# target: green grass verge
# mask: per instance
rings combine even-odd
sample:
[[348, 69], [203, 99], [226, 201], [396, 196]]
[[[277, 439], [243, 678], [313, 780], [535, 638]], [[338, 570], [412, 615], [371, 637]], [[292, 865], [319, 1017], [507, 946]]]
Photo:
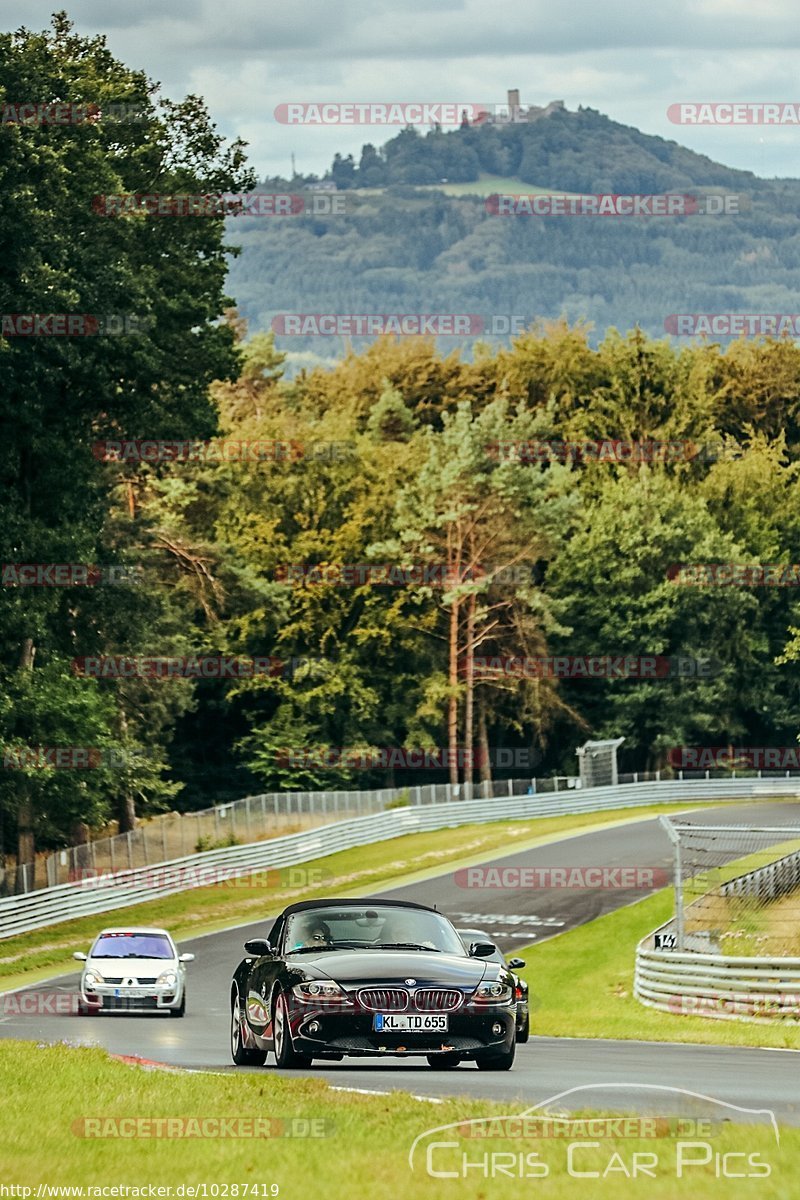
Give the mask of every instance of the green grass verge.
[[[401, 1092], [381, 1096], [334, 1092], [325, 1082], [266, 1072], [213, 1074], [151, 1072], [109, 1059], [102, 1050], [4, 1042], [0, 1048], [2, 1183], [36, 1189], [40, 1184], [55, 1187], [169, 1187], [177, 1197], [176, 1188], [206, 1186], [206, 1195], [244, 1200], [244, 1189], [258, 1185], [258, 1194], [269, 1196], [271, 1184], [285, 1200], [312, 1195], [331, 1200], [394, 1200], [413, 1197], [518, 1199], [521, 1195], [606, 1200], [622, 1195], [634, 1153], [656, 1155], [652, 1178], [639, 1176], [632, 1189], [655, 1200], [702, 1196], [706, 1200], [754, 1194], [761, 1200], [782, 1200], [795, 1194], [800, 1167], [800, 1130], [783, 1129], [778, 1147], [772, 1128], [765, 1125], [722, 1125], [707, 1139], [709, 1163], [677, 1172], [678, 1154], [706, 1158], [706, 1151], [683, 1149], [677, 1138], [605, 1138], [575, 1151], [574, 1170], [600, 1173], [600, 1178], [577, 1178], [567, 1173], [566, 1139], [458, 1139], [451, 1130], [440, 1140], [457, 1141], [455, 1149], [438, 1149], [432, 1159], [433, 1169], [463, 1172], [462, 1159], [480, 1164], [485, 1154], [534, 1155], [541, 1178], [495, 1173], [494, 1178], [473, 1167], [459, 1178], [433, 1178], [426, 1172], [424, 1144], [412, 1173], [407, 1160], [412, 1143], [425, 1131], [453, 1122], [522, 1112], [528, 1104], [452, 1099], [439, 1104], [426, 1103]], [[200, 1128], [215, 1132], [209, 1122], [222, 1118], [278, 1122], [271, 1138], [196, 1136]], [[721, 1154], [755, 1155], [749, 1167], [769, 1176], [732, 1183], [722, 1175]], [[159, 1117], [202, 1121], [191, 1138], [151, 1136]], [[87, 1131], [109, 1134], [108, 1118], [149, 1119], [151, 1137], [139, 1125], [126, 1127], [140, 1136], [85, 1136]], [[326, 1137], [284, 1136], [304, 1127], [297, 1122], [309, 1122]], [[733, 1173], [749, 1169], [746, 1160], [736, 1156], [726, 1164]], [[509, 1157], [501, 1165], [509, 1172]]]
[[521, 972], [528, 981], [536, 1007], [532, 1013], [532, 1033], [548, 1036], [639, 1040], [774, 1047], [800, 1049], [800, 1026], [784, 1022], [769, 1025], [665, 1013], [646, 1007], [633, 997], [634, 950], [639, 941], [656, 927], [668, 920], [675, 913], [672, 889], [668, 889], [577, 928], [516, 952], [526, 959], [526, 968]]
[[279, 912], [287, 903], [329, 895], [366, 894], [436, 876], [446, 869], [467, 866], [494, 856], [495, 852], [512, 853], [576, 832], [640, 820], [656, 814], [687, 810], [686, 803], [612, 810], [607, 812], [476, 824], [400, 837], [315, 859], [303, 865], [311, 878], [321, 880], [320, 886], [290, 887], [264, 886], [264, 873], [254, 885], [247, 878], [191, 890], [133, 906], [55, 925], [0, 941], [0, 990], [8, 990], [73, 969], [72, 951], [85, 950], [100, 928], [120, 921], [168, 927], [177, 941], [244, 923]]

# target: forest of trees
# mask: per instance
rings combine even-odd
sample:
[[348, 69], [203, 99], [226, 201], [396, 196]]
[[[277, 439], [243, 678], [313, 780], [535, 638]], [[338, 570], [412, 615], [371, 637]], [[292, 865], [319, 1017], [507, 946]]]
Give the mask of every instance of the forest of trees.
[[[298, 763], [289, 752], [309, 747], [511, 747], [534, 752], [538, 774], [575, 772], [575, 748], [590, 736], [624, 736], [628, 767], [665, 767], [671, 746], [796, 743], [799, 713], [800, 606], [794, 586], [684, 586], [673, 577], [676, 563], [800, 563], [800, 349], [789, 339], [675, 347], [642, 332], [610, 333], [595, 346], [582, 323], [539, 323], [505, 347], [442, 354], [430, 340], [385, 338], [335, 364], [287, 378], [285, 357], [270, 334], [251, 332], [227, 295], [223, 219], [103, 218], [91, 209], [92, 194], [141, 192], [143, 174], [158, 192], [241, 191], [252, 185], [240, 145], [224, 146], [198, 99], [167, 105], [146, 81], [57, 18], [52, 33], [0, 37], [0, 62], [13, 87], [36, 77], [40, 94], [97, 95], [152, 106], [147, 125], [12, 129], [0, 176], [6, 201], [0, 221], [3, 312], [131, 312], [152, 320], [152, 333], [111, 338], [4, 338], [0, 342], [2, 584], [0, 591], [0, 812], [5, 850], [28, 862], [36, 847], [65, 844], [79, 825], [131, 827], [137, 816], [169, 808], [192, 809], [260, 790], [430, 781], [418, 774]], [[708, 676], [577, 680], [496, 676], [474, 669], [475, 656], [500, 658], [625, 654], [711, 660]], [[235, 678], [95, 677], [75, 664], [86, 659], [180, 657], [273, 658], [292, 667]], [[501, 442], [689, 441], [697, 449], [662, 461], [529, 460], [497, 451]], [[296, 577], [311, 567], [446, 564], [445, 583], [389, 584]], [[23, 586], [9, 564], [96, 564], [105, 586]], [[203, 442], [199, 454], [112, 456], [108, 443]], [[66, 769], [28, 757], [39, 748], [93, 747], [91, 769]], [[369, 251], [370, 240], [341, 230], [343, 263]], [[273, 448], [259, 461], [223, 448], [255, 444]], [[283, 285], [284, 260], [275, 258], [269, 272], [277, 293]], [[506, 312], [520, 302], [502, 268]], [[475, 254], [491, 255], [491, 243], [475, 229]], [[448, 201], [437, 197], [429, 205], [446, 219]]]
[[[673, 350], [638, 333], [610, 336], [595, 351], [580, 328], [557, 325], [526, 333], [510, 349], [469, 362], [439, 355], [429, 341], [384, 339], [331, 372], [317, 371], [286, 383], [271, 334], [242, 343], [240, 377], [212, 387], [220, 438], [196, 457], [145, 463], [123, 440], [141, 436], [144, 426], [116, 423], [122, 461], [96, 464], [93, 486], [107, 505], [94, 556], [138, 565], [141, 582], [112, 589], [52, 589], [38, 632], [36, 666], [23, 678], [11, 639], [6, 644], [4, 742], [128, 747], [125, 771], [27, 771], [40, 838], [66, 837], [71, 819], [101, 820], [135, 801], [136, 812], [201, 806], [256, 790], [416, 782], [447, 776], [331, 767], [290, 757], [307, 748], [527, 747], [539, 773], [574, 773], [576, 748], [587, 736], [625, 736], [625, 763], [632, 768], [666, 767], [669, 748], [682, 745], [793, 745], [797, 729], [800, 608], [795, 587], [680, 586], [671, 569], [678, 563], [799, 563], [800, 350], [790, 341]], [[485, 658], [609, 655], [684, 657], [716, 664], [710, 676], [628, 679], [503, 678], [463, 669], [471, 654]], [[70, 662], [85, 655], [271, 658], [279, 667], [236, 680], [75, 678]], [[630, 463], [560, 455], [559, 444], [584, 440], [673, 441], [690, 447], [670, 461]], [[336, 580], [343, 565], [448, 563], [463, 572], [446, 587]], [[555, 444], [550, 462], [499, 451], [504, 443]], [[3, 803], [10, 816], [19, 802], [20, 771], [5, 772]], [[19, 589], [4, 589], [4, 605], [29, 603]], [[252, 461], [236, 447], [260, 445], [263, 461]]]

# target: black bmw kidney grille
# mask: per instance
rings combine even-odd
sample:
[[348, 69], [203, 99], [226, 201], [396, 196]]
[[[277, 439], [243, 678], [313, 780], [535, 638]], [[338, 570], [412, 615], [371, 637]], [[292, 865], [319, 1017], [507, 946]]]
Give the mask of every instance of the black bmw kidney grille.
[[358, 991], [358, 997], [362, 1005], [369, 1010], [382, 1012], [393, 1011], [401, 1011], [408, 1008], [409, 994], [405, 989], [397, 988], [369, 988]]
[[414, 997], [416, 1009], [423, 1011], [443, 1011], [452, 1010], [458, 1007], [462, 999], [462, 994], [458, 989], [429, 988], [417, 990]]

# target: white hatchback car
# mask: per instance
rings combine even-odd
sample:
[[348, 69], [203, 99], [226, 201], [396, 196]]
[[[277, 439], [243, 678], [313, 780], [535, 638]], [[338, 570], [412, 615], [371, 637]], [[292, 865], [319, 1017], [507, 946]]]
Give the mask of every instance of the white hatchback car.
[[191, 953], [180, 954], [168, 931], [157, 928], [132, 928], [128, 926], [105, 929], [99, 933], [88, 955], [77, 951], [72, 957], [85, 963], [80, 982], [80, 1011], [87, 1015], [105, 1011], [153, 1011], [168, 1012], [171, 1016], [183, 1017], [186, 1009], [186, 963], [193, 961], [195, 956]]

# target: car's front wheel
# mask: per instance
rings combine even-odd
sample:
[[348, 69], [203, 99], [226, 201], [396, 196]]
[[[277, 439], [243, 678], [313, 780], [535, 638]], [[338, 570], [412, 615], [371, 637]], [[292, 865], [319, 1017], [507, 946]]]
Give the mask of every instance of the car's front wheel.
[[170, 1008], [169, 1013], [171, 1017], [184, 1017], [186, 1010], [186, 994], [184, 990], [180, 1005], [176, 1008]]
[[525, 1043], [529, 1040], [530, 1030], [530, 1019], [529, 1014], [526, 1014], [523, 1025], [520, 1030], [517, 1031], [516, 1038], [517, 1043]]
[[232, 998], [231, 1013], [231, 1035], [230, 1033], [232, 1059], [237, 1066], [263, 1066], [267, 1056], [265, 1051], [249, 1049], [244, 1044], [244, 1023], [245, 1017], [241, 1006], [239, 994], [237, 989]]
[[310, 1056], [296, 1052], [292, 1046], [288, 1011], [285, 999], [282, 993], [278, 992], [273, 1005], [273, 1044], [276, 1062], [276, 1066], [283, 1069], [307, 1066], [311, 1064]]
[[498, 1053], [494, 1052], [477, 1056], [476, 1061], [477, 1067], [481, 1070], [494, 1071], [509, 1070], [514, 1063], [516, 1043], [512, 1043], [510, 1050]]

